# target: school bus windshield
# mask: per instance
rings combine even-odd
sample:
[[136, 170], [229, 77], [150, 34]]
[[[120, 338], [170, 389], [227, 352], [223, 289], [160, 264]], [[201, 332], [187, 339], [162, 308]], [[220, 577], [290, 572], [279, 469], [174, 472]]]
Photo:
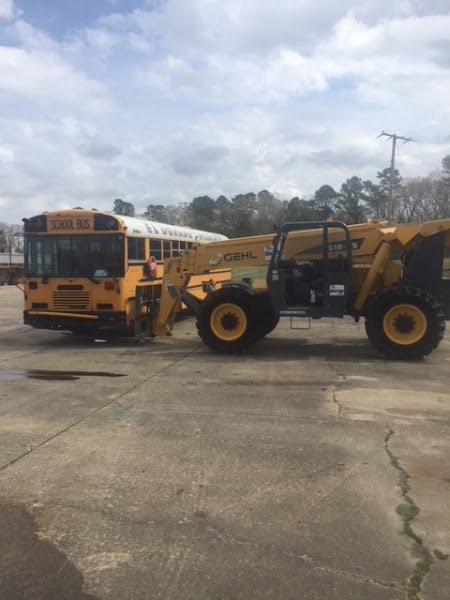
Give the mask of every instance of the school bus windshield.
[[86, 277], [90, 278], [111, 277], [120, 277], [124, 275], [124, 235], [93, 235], [33, 236], [27, 237], [25, 247], [25, 276], [46, 278], [53, 277]]

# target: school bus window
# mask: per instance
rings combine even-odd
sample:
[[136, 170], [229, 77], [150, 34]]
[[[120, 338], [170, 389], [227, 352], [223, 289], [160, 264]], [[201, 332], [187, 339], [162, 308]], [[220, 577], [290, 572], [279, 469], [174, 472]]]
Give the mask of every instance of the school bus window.
[[154, 257], [156, 261], [160, 261], [162, 259], [161, 246], [161, 241], [158, 239], [154, 239], [150, 240], [150, 256]]
[[36, 277], [43, 276], [46, 274], [50, 274], [54, 269], [53, 251], [54, 243], [54, 239], [32, 238], [28, 238], [26, 242], [26, 252], [25, 275], [28, 277]]
[[26, 270], [27, 276], [48, 278], [53, 277], [90, 277], [123, 276], [123, 236], [119, 235], [105, 236], [90, 235], [86, 236], [68, 236], [46, 236], [29, 238], [27, 242], [27, 261]]
[[145, 260], [145, 240], [142, 238], [137, 238], [130, 237], [128, 240], [128, 260]]
[[175, 257], [179, 256], [179, 248], [180, 242], [178, 241], [173, 241], [172, 244], [172, 256]]
[[169, 241], [163, 241], [163, 257], [166, 258], [170, 258], [171, 254], [171, 242]]

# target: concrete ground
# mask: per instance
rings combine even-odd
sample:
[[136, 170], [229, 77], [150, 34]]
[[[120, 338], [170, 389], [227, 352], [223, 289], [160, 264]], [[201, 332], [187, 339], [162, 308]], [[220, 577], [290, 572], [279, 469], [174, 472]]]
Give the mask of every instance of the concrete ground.
[[306, 600], [448, 600], [450, 587], [450, 332], [432, 356], [419, 362], [388, 362], [378, 355], [366, 341], [363, 324], [334, 320], [313, 321], [311, 330], [291, 330], [287, 320], [245, 356], [224, 356], [212, 353], [198, 339], [192, 318], [179, 322], [174, 336], [137, 345], [128, 340], [81, 338], [65, 333], [32, 330], [21, 323], [22, 295], [15, 287], [0, 287], [0, 599], [5, 600], [251, 600], [255, 599]]

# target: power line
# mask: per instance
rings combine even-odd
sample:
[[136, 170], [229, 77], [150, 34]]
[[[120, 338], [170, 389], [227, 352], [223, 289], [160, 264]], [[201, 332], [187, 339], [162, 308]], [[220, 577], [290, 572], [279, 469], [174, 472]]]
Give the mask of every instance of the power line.
[[389, 183], [389, 205], [388, 218], [391, 219], [393, 218], [393, 184], [395, 168], [395, 160], [396, 148], [397, 140], [401, 140], [405, 143], [412, 141], [417, 141], [412, 138], [399, 135], [395, 133], [388, 133], [383, 131], [377, 138], [384, 136], [392, 139], [392, 146], [391, 161]]

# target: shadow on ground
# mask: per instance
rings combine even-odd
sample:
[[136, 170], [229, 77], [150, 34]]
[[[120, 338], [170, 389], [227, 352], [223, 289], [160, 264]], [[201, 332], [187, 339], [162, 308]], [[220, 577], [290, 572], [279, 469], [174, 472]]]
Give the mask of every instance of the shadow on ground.
[[0, 503], [0, 599], [5, 600], [100, 600], [82, 592], [84, 580], [80, 572], [68, 561], [67, 557], [47, 542], [38, 538], [36, 523], [31, 515], [23, 508], [8, 504]]

